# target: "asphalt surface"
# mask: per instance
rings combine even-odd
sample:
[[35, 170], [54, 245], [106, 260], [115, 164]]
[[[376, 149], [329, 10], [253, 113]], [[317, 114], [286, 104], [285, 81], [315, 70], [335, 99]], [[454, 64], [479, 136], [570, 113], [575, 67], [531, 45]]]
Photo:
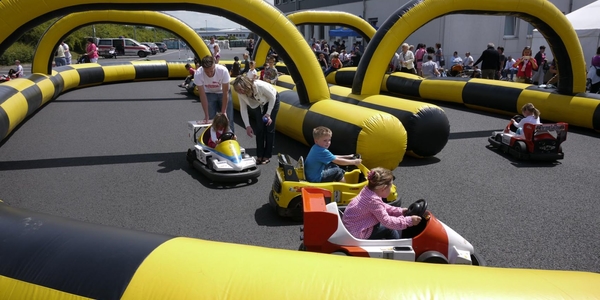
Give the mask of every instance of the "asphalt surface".
[[[0, 199], [12, 206], [88, 222], [157, 233], [235, 243], [294, 250], [299, 246], [300, 224], [277, 217], [267, 202], [276, 167], [275, 160], [264, 166], [258, 182], [248, 185], [226, 186], [211, 183], [186, 163], [185, 152], [190, 146], [186, 121], [202, 119], [200, 103], [177, 86], [179, 80], [111, 84], [69, 91], [46, 105], [20, 126], [0, 146]], [[563, 147], [565, 159], [554, 163], [531, 163], [517, 161], [488, 147], [487, 138], [492, 131], [502, 129], [509, 119], [505, 116], [478, 112], [453, 104], [435, 103], [444, 109], [451, 124], [450, 138], [445, 148], [433, 158], [421, 159], [406, 157], [394, 172], [399, 192], [405, 206], [420, 198], [426, 199], [433, 214], [473, 244], [489, 265], [498, 267], [573, 270], [600, 272], [600, 209], [599, 198], [600, 134], [588, 129], [571, 128]], [[308, 154], [309, 147], [277, 133], [275, 152], [287, 153], [295, 157]], [[244, 134], [239, 113], [235, 112], [236, 130], [240, 143], [250, 154], [254, 154], [255, 141]], [[151, 59], [185, 60], [186, 55], [172, 51]], [[224, 50], [223, 59], [230, 59], [244, 50]]]

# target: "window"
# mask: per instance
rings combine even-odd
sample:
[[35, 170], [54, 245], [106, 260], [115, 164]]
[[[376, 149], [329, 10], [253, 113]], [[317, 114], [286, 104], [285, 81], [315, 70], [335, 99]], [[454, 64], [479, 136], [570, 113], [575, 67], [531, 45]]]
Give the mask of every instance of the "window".
[[378, 18], [368, 18], [368, 23], [374, 27], [376, 27], [378, 22]]
[[513, 16], [506, 16], [505, 20], [504, 35], [506, 37], [517, 37], [517, 17]]

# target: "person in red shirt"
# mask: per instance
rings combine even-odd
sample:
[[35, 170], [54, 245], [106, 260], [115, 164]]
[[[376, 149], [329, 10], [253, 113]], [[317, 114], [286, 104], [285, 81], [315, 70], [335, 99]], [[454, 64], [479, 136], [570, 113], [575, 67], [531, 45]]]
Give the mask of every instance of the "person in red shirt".
[[526, 46], [522, 52], [522, 57], [518, 59], [513, 66], [513, 67], [517, 68], [516, 81], [526, 83], [531, 83], [531, 79], [533, 72], [533, 70], [538, 68], [538, 66], [535, 59], [531, 56], [532, 52], [530, 47]]

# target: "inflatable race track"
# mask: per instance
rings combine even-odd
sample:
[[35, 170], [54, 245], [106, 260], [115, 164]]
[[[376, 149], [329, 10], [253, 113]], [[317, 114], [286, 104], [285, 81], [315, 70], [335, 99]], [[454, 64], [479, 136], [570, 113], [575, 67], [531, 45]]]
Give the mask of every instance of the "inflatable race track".
[[[429, 298], [494, 299], [518, 298], [525, 299], [592, 299], [598, 296], [597, 287], [591, 283], [600, 281], [600, 274], [585, 272], [551, 271], [417, 263], [377, 259], [358, 258], [230, 244], [141, 232], [81, 222], [10, 207], [0, 202], [0, 260], [0, 298], [7, 300], [28, 299], [64, 300], [79, 299], [371, 299]], [[401, 280], [381, 280], [398, 277], [398, 270], [410, 271], [411, 276], [403, 276]]]
[[[0, 299], [266, 299], [361, 299], [422, 298], [503, 299], [507, 298], [588, 299], [600, 297], [595, 283], [600, 282], [600, 274], [585, 272], [511, 269], [438, 265], [345, 257], [213, 242], [134, 231], [85, 223], [24, 210], [0, 203]], [[282, 100], [279, 120], [288, 118], [286, 123], [277, 123], [277, 129], [309, 145], [311, 128], [322, 124], [349, 136], [346, 147], [362, 154], [366, 165], [395, 168], [407, 151], [408, 135], [399, 115], [425, 115], [433, 112], [442, 123], [447, 120], [435, 106], [419, 103], [398, 108], [390, 104], [389, 98], [378, 98], [384, 79], [385, 67], [396, 48], [409, 34], [430, 20], [448, 13], [475, 13], [515, 15], [526, 19], [548, 37], [554, 53], [570, 58], [559, 61], [560, 79], [559, 94], [566, 97], [584, 92], [583, 58], [570, 48], [579, 46], [574, 32], [560, 11], [544, 0], [520, 0], [458, 1], [436, 0], [411, 1], [391, 16], [374, 35], [355, 73], [351, 92], [329, 87], [312, 52], [296, 28], [280, 11], [262, 0], [197, 1], [141, 0], [75, 0], [69, 1], [1, 0], [0, 19], [4, 29], [0, 34], [1, 54], [26, 31], [52, 18], [64, 16], [50, 28], [40, 43], [34, 59], [35, 71], [32, 75], [0, 84], [0, 139], [6, 139], [29, 116], [65, 91], [94, 85], [141, 80], [160, 80], [182, 78], [187, 75], [182, 63], [151, 61], [122, 62], [103, 65], [87, 64], [48, 68], [52, 50], [71, 31], [85, 23], [87, 18], [93, 22], [131, 22], [162, 27], [171, 30], [191, 43], [199, 56], [206, 51], [192, 35], [185, 24], [164, 16], [156, 21], [146, 19], [152, 11], [189, 10], [219, 15], [243, 25], [263, 38], [285, 60], [294, 90], [278, 87]], [[574, 110], [592, 109], [596, 106], [577, 98], [561, 99], [569, 109], [579, 102]], [[518, 101], [535, 97], [537, 90], [523, 89]], [[485, 96], [486, 82], [473, 81]], [[411, 273], [400, 280], [384, 280], [397, 277], [399, 273]], [[374, 147], [382, 138], [388, 141], [385, 147]], [[418, 82], [424, 88], [439, 81]], [[427, 100], [433, 94], [422, 92], [421, 96]], [[536, 103], [541, 109], [552, 109]], [[388, 112], [393, 108], [399, 116]]]

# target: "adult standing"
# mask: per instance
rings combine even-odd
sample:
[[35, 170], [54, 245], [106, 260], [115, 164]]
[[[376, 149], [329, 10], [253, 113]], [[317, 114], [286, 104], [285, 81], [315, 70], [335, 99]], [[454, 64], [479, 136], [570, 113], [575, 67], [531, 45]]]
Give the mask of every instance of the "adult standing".
[[498, 45], [497, 50], [499, 54], [500, 62], [499, 64], [500, 68], [499, 72], [496, 73], [496, 79], [503, 79], [502, 73], [502, 69], [503, 69], [506, 63], [506, 57], [504, 54], [504, 47], [499, 46]]
[[436, 43], [435, 48], [436, 48], [435, 55], [435, 60], [440, 68], [444, 68], [445, 66], [445, 61], [443, 52], [441, 47], [441, 43]]
[[590, 93], [598, 93], [600, 90], [600, 47], [598, 47], [596, 53], [596, 54], [592, 59], [591, 66], [589, 70], [588, 69], [588, 74], [587, 79], [588, 77], [591, 81]]
[[499, 71], [500, 67], [499, 65], [500, 59], [499, 52], [495, 49], [495, 45], [492, 43], [488, 43], [487, 49], [483, 51], [481, 56], [479, 58], [474, 64], [475, 67], [482, 61], [481, 74], [482, 72], [482, 78], [495, 79], [495, 74]]
[[399, 59], [401, 70], [399, 71], [408, 73], [415, 74], [414, 63], [415, 58], [413, 53], [409, 50], [409, 46], [407, 43], [403, 43], [401, 46], [402, 51], [399, 53], [400, 57]]
[[215, 54], [215, 46], [216, 44], [218, 48], [218, 44], [215, 42], [215, 38], [211, 36], [210, 39], [210, 43], [209, 41], [208, 47], [211, 52], [211, 54], [214, 58]]
[[65, 55], [66, 65], [70, 65], [71, 64], [72, 56], [70, 52], [69, 46], [63, 41], [61, 44], [64, 50]]
[[96, 44], [94, 43], [94, 39], [92, 38], [88, 38], [87, 40], [86, 51], [86, 55], [88, 56], [91, 63], [97, 63], [98, 59], [98, 53]]
[[216, 64], [214, 56], [205, 56], [201, 61], [201, 67], [197, 69], [194, 78], [194, 82], [198, 88], [199, 97], [204, 114], [204, 123], [207, 123], [219, 112], [226, 114], [229, 119], [231, 132], [234, 132], [234, 127], [233, 116], [234, 118], [232, 99], [229, 87], [230, 77], [228, 69], [222, 65]]
[[56, 67], [58, 67], [66, 65], [66, 61], [65, 54], [63, 46], [59, 44], [55, 53], [55, 57], [54, 58]]
[[547, 62], [546, 59], [545, 48], [547, 48], [543, 45], [539, 47], [539, 50], [534, 57], [536, 61], [538, 67], [536, 71], [534, 68], [532, 79], [534, 85], [543, 84], [545, 74], [544, 70], [544, 66]]
[[[256, 155], [258, 164], [264, 164], [269, 163], [274, 144], [275, 130], [275, 124], [280, 104], [279, 95], [275, 88], [270, 84], [266, 82], [258, 80], [252, 80], [244, 76], [237, 76], [233, 83], [233, 87], [238, 94], [240, 105], [240, 113], [247, 133], [251, 138], [254, 134], [256, 138]], [[250, 125], [248, 115], [248, 108], [255, 122], [254, 130]]]
[[245, 74], [249, 72], [250, 68], [249, 54], [247, 53], [243, 53], [244, 64], [244, 68], [241, 72], [241, 74]]

